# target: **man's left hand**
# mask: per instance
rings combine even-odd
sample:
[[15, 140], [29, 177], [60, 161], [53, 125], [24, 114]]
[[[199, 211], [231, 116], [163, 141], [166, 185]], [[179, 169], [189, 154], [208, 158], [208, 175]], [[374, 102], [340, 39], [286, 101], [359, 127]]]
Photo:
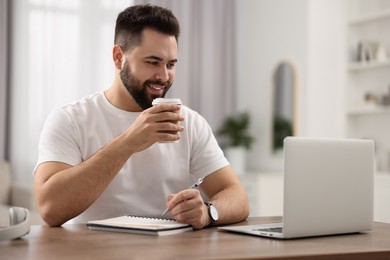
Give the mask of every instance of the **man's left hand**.
[[187, 189], [181, 191], [178, 193], [169, 195], [167, 199], [167, 207], [170, 211], [174, 218], [176, 220], [182, 223], [186, 223], [191, 225], [196, 229], [200, 229], [210, 224], [210, 218], [208, 212], [207, 206], [205, 205], [200, 193], [198, 189]]

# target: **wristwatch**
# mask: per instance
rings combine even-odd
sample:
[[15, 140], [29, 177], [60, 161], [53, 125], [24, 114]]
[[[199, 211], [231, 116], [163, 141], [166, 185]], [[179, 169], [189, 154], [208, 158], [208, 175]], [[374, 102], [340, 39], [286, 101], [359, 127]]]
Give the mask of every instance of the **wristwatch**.
[[204, 202], [206, 203], [204, 204], [208, 207], [208, 211], [211, 221], [209, 225], [210, 226], [212, 226], [216, 224], [218, 220], [219, 216], [217, 208], [211, 203]]

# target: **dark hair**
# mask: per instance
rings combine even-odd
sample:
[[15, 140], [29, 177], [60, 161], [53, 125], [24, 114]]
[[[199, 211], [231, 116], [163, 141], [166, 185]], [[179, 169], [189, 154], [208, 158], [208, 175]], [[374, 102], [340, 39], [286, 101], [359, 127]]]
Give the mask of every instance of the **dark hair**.
[[144, 29], [149, 28], [168, 35], [175, 36], [177, 43], [180, 32], [180, 26], [177, 19], [170, 10], [158, 6], [148, 5], [135, 5], [127, 8], [118, 15], [116, 22], [114, 44], [121, 45], [125, 52], [142, 42], [142, 33]]

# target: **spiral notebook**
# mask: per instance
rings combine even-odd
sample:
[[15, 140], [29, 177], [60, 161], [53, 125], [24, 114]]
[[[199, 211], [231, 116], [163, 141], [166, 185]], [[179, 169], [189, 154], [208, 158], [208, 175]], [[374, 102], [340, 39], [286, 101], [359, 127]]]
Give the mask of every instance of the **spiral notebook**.
[[127, 233], [131, 233], [149, 235], [153, 235], [158, 236], [175, 234], [193, 230], [192, 226], [182, 223], [176, 221], [171, 219], [157, 218], [135, 216], [129, 215], [119, 217], [92, 221], [88, 221], [87, 227], [92, 230], [107, 231]]

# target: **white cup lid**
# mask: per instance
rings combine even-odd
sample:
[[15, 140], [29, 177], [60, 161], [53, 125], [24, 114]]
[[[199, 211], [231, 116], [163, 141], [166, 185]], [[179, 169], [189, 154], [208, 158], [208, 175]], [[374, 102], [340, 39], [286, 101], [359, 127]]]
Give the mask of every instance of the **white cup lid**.
[[182, 103], [181, 99], [177, 98], [157, 98], [153, 100], [152, 105], [161, 104], [182, 104]]

